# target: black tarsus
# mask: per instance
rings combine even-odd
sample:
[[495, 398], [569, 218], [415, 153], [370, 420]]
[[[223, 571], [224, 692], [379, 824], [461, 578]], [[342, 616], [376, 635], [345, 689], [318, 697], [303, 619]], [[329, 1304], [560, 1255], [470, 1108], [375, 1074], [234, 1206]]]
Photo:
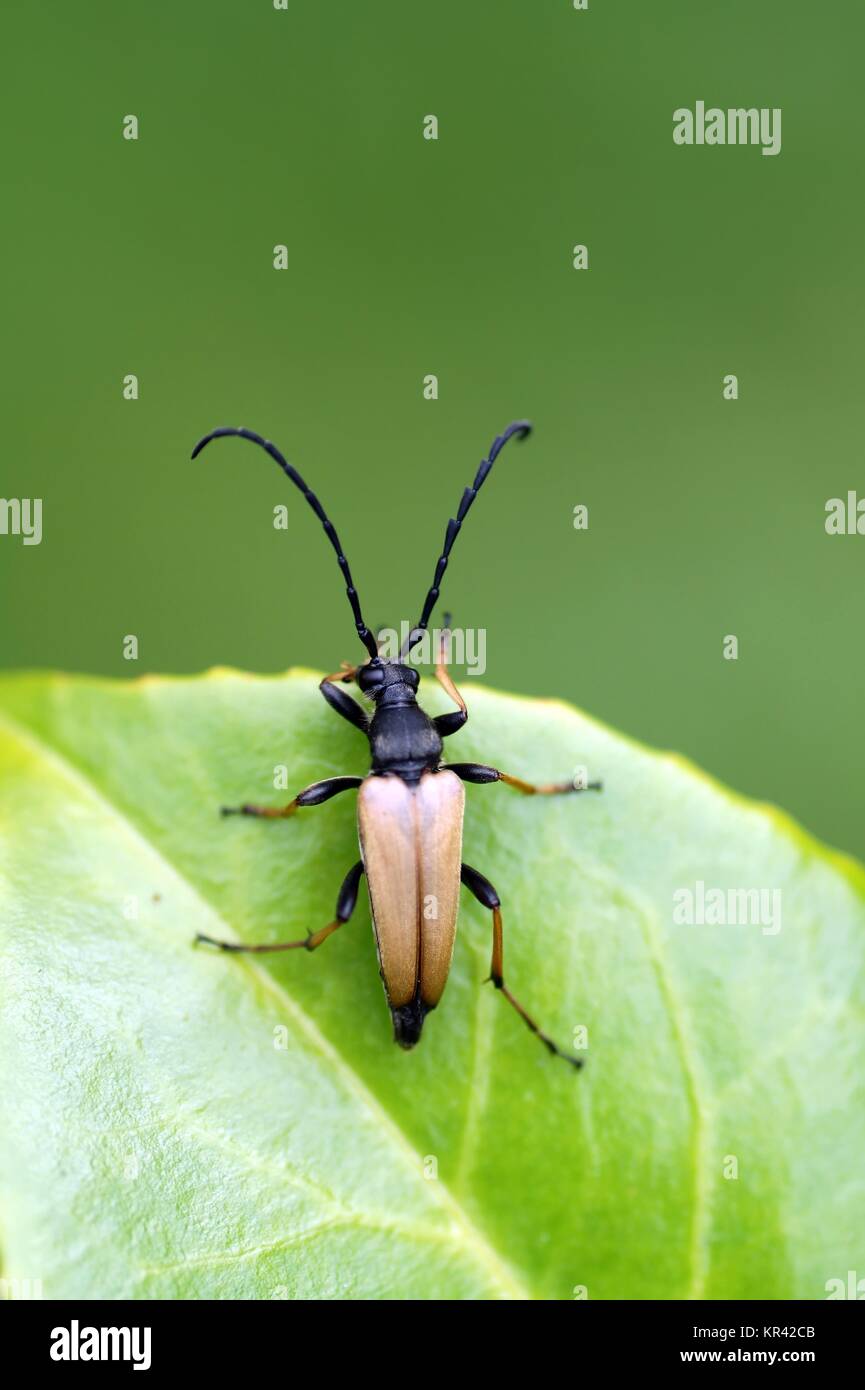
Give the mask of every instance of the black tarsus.
[[530, 422], [522, 420], [511, 423], [504, 432], [495, 439], [490, 449], [488, 457], [481, 462], [472, 485], [464, 490], [455, 518], [448, 520], [442, 552], [437, 562], [432, 585], [428, 591], [419, 622], [409, 635], [401, 653], [403, 659], [421, 638], [439, 596], [440, 586], [454, 543], [469, 510], [501, 450], [511, 437], [516, 436], [521, 439], [527, 437], [532, 428]]
[[364, 622], [357, 592], [354, 586], [348, 562], [344, 554], [336, 530], [315, 494], [310, 490], [302, 477], [288, 462], [274, 444], [256, 433], [245, 428], [221, 427], [212, 431], [201, 439], [193, 449], [191, 457], [195, 459], [208, 443], [217, 438], [235, 436], [248, 440], [263, 448], [302, 493], [308, 503], [319, 519], [336, 553], [338, 562], [346, 585], [346, 592], [351, 606], [358, 635], [371, 657], [376, 657], [378, 649], [375, 638]]

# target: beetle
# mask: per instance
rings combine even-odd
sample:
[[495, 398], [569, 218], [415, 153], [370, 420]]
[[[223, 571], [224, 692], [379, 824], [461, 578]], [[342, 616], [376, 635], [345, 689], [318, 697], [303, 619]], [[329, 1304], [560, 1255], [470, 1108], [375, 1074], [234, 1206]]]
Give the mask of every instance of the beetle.
[[[367, 777], [335, 776], [308, 786], [281, 808], [249, 804], [222, 808], [222, 814], [284, 819], [350, 790], [357, 790], [360, 860], [349, 870], [339, 890], [334, 920], [300, 940], [256, 945], [219, 941], [200, 933], [196, 939], [225, 951], [258, 953], [317, 948], [351, 918], [362, 876], [366, 875], [380, 970], [393, 1023], [394, 1041], [409, 1050], [420, 1040], [425, 1018], [439, 1003], [448, 978], [456, 930], [460, 882], [492, 913], [493, 945], [489, 980], [551, 1053], [579, 1068], [583, 1062], [558, 1046], [539, 1026], [506, 985], [503, 970], [503, 929], [500, 896], [485, 876], [461, 860], [465, 783], [486, 784], [501, 782], [525, 795], [554, 795], [601, 789], [601, 782], [530, 783], [483, 763], [443, 763], [443, 741], [467, 724], [467, 706], [448, 673], [445, 653], [449, 622], [447, 615], [437, 650], [436, 678], [457, 708], [432, 718], [418, 704], [419, 671], [406, 660], [426, 633], [457, 534], [504, 445], [512, 438], [523, 439], [532, 431], [528, 421], [516, 421], [496, 438], [446, 528], [444, 542], [418, 623], [408, 633], [396, 660], [382, 658], [375, 636], [365, 624], [351, 572], [336, 531], [315, 494], [272, 442], [245, 428], [221, 427], [196, 443], [193, 459], [214, 439], [230, 436], [248, 440], [264, 450], [304, 495], [334, 548], [366, 659], [323, 678], [319, 688], [330, 707], [368, 737], [372, 763]], [[372, 707], [372, 714], [342, 687], [353, 681]]]

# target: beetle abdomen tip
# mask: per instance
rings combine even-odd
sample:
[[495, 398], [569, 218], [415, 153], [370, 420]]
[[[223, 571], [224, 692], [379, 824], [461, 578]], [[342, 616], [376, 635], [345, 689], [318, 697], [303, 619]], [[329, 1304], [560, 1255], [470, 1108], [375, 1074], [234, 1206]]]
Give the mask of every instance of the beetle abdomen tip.
[[394, 1040], [404, 1049], [408, 1050], [414, 1047], [420, 1039], [425, 1018], [431, 1010], [421, 999], [416, 997], [407, 1004], [391, 1009], [394, 1031]]

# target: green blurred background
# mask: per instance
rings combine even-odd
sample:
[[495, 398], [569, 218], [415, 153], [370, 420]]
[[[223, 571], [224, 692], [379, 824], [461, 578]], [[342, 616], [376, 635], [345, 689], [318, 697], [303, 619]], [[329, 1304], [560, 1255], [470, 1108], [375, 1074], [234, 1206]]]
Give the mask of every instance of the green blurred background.
[[[1, 535], [2, 663], [129, 675], [231, 664], [256, 670], [334, 665], [359, 653], [331, 552], [313, 518], [272, 464], [243, 443], [222, 443], [192, 465], [190, 445], [215, 424], [245, 424], [274, 438], [320, 494], [340, 529], [371, 624], [415, 618], [448, 518], [494, 434], [516, 415], [533, 418], [536, 437], [505, 452], [455, 551], [444, 595], [459, 625], [488, 629], [488, 682], [504, 689], [564, 697], [643, 741], [684, 752], [735, 788], [782, 804], [827, 841], [863, 853], [862, 584], [865, 538], [825, 535], [824, 502], [865, 484], [862, 467], [862, 5], [793, 0], [624, 0], [575, 11], [570, 0], [319, 3], [207, 0], [127, 6], [7, 5], [3, 103], [6, 176], [3, 495], [44, 498], [44, 542], [35, 548]], [[783, 108], [783, 152], [773, 159], [754, 148], [676, 148], [671, 112], [696, 103]], [[589, 271], [571, 268], [573, 244], [589, 245]], [[140, 637], [138, 664], [122, 659], [124, 634]], [[726, 372], [739, 375], [740, 400], [721, 399]], [[140, 400], [122, 400], [124, 374], [140, 377]], [[124, 115], [140, 117], [139, 141], [120, 138]], [[289, 505], [289, 531], [272, 529], [272, 507]], [[721, 659], [726, 633], [739, 636], [739, 661]], [[423, 400], [424, 374], [438, 374], [440, 399]], [[576, 503], [590, 507], [589, 531], [572, 529]], [[426, 113], [440, 119], [438, 142], [421, 138]], [[274, 244], [289, 246], [289, 269], [272, 269]]]

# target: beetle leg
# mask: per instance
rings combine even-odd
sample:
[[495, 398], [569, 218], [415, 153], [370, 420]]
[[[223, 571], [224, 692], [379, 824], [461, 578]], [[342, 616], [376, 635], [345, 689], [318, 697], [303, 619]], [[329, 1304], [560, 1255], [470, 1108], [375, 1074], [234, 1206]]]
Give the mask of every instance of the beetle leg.
[[448, 673], [445, 649], [445, 638], [450, 636], [450, 628], [451, 614], [444, 614], [445, 625], [440, 634], [435, 675], [443, 689], [459, 708], [457, 711], [438, 716], [433, 721], [441, 737], [449, 736], [464, 726], [468, 719], [468, 714], [465, 702]]
[[200, 933], [195, 938], [196, 943], [203, 942], [217, 947], [222, 950], [231, 952], [260, 953], [277, 952], [302, 948], [313, 951], [350, 919], [356, 905], [360, 880], [363, 873], [363, 864], [361, 860], [352, 867], [344, 879], [338, 895], [335, 919], [324, 927], [302, 939], [283, 943], [269, 943], [254, 945], [221, 941]]
[[466, 711], [461, 710], [447, 713], [434, 717], [433, 722], [439, 734], [442, 738], [450, 736], [459, 730], [467, 723], [468, 715]]
[[343, 681], [349, 678], [346, 674], [333, 673], [334, 675], [323, 679], [320, 683], [319, 689], [330, 706], [345, 719], [366, 734], [368, 730], [369, 721], [365, 709], [351, 696], [334, 683], [335, 679]]
[[222, 816], [242, 815], [271, 818], [286, 818], [292, 816], [299, 808], [321, 804], [341, 792], [358, 788], [363, 779], [359, 777], [346, 776], [326, 779], [313, 784], [302, 791], [289, 803], [283, 807], [266, 807], [247, 803], [237, 807], [220, 807]]
[[465, 781], [473, 783], [484, 784], [500, 781], [526, 795], [545, 795], [568, 794], [589, 790], [602, 791], [602, 783], [598, 781], [580, 785], [576, 778], [569, 782], [540, 784], [533, 784], [512, 776], [488, 765], [473, 763], [449, 763], [444, 766]]
[[543, 1032], [521, 1004], [505, 985], [503, 974], [503, 931], [499, 897], [491, 882], [464, 862], [461, 867], [461, 880], [483, 906], [491, 910], [493, 919], [493, 939], [490, 980], [516, 1011], [530, 1030], [534, 1033], [553, 1055], [560, 1057], [579, 1070], [583, 1064], [582, 1059], [562, 1050], [548, 1035]]
[[338, 681], [345, 683], [350, 683], [356, 676], [358, 668], [347, 661], [343, 660], [340, 664], [340, 669], [333, 673], [324, 677], [324, 680], [331, 683]]

